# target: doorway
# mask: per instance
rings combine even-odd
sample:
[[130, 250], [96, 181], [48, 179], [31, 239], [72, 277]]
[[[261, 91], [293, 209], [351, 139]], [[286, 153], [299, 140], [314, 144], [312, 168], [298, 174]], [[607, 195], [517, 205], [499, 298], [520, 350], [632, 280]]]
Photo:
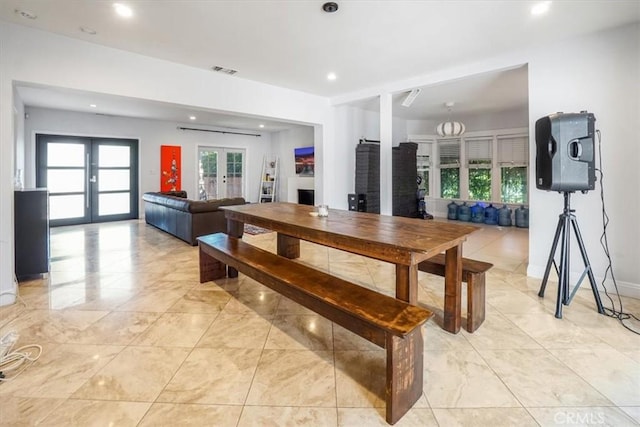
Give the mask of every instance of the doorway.
[[244, 197], [245, 179], [245, 150], [220, 147], [208, 147], [200, 146], [198, 149], [198, 175], [197, 179], [198, 185], [199, 200], [204, 200], [239, 197]]
[[138, 140], [36, 134], [36, 186], [48, 188], [49, 194], [49, 216], [51, 226], [71, 225], [132, 219], [138, 219]]

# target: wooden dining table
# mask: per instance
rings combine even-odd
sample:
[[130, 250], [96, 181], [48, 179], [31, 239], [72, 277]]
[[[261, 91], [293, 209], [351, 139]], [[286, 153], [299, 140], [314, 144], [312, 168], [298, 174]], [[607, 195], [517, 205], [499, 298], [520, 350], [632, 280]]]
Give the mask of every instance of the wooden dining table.
[[[317, 216], [317, 209], [312, 206], [281, 202], [272, 203], [250, 204], [220, 207], [225, 211], [228, 235], [241, 238], [245, 223], [277, 231], [277, 254], [292, 259], [300, 257], [300, 240], [307, 241], [394, 264], [396, 273], [396, 298], [417, 305], [418, 295], [418, 263], [445, 251], [445, 295], [443, 328], [452, 333], [458, 333], [461, 326], [462, 245], [466, 238], [479, 228], [467, 224], [408, 218], [334, 209], [329, 209], [328, 216]], [[230, 276], [237, 272], [229, 271]]]

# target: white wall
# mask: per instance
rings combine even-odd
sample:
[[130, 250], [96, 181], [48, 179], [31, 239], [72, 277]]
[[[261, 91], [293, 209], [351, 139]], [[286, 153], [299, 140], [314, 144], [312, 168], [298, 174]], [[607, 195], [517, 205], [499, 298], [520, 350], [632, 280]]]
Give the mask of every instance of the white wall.
[[[640, 206], [640, 76], [640, 25], [636, 25], [572, 40], [535, 51], [529, 64], [529, 82], [531, 141], [535, 141], [533, 123], [539, 118], [558, 111], [575, 112], [586, 110], [595, 114], [596, 128], [602, 131], [602, 165], [604, 173], [605, 200], [610, 222], [607, 232], [616, 277], [623, 292], [640, 297], [640, 270], [637, 265], [640, 258], [640, 222], [638, 218]], [[529, 263], [528, 274], [538, 277], [542, 276], [559, 214], [562, 210], [564, 200], [560, 194], [532, 189], [530, 193], [531, 214], [530, 225], [532, 229], [529, 248]], [[574, 194], [571, 200], [596, 277], [604, 274], [607, 262], [599, 242], [603, 227], [601, 215], [599, 190], [585, 194]], [[577, 256], [572, 258], [572, 272], [577, 273], [582, 260]], [[535, 152], [531, 150], [531, 163], [535, 162]]]
[[[261, 137], [177, 130], [178, 123], [143, 119], [139, 119], [27, 107], [29, 118], [25, 120], [28, 138], [26, 154], [27, 160], [27, 187], [35, 186], [35, 133], [104, 137], [131, 138], [139, 140], [139, 184], [140, 196], [146, 191], [160, 191], [160, 145], [177, 145], [182, 147], [181, 162], [182, 189], [186, 191], [190, 198], [197, 199], [197, 150], [199, 146], [246, 149], [245, 190], [245, 198], [250, 201], [257, 202], [263, 155], [272, 151], [270, 132], [263, 132]], [[145, 212], [141, 199], [139, 212]], [[215, 129], [207, 126], [197, 126], [204, 129]]]
[[[277, 200], [297, 203], [297, 188], [288, 188], [289, 184], [297, 186], [298, 178], [295, 172], [295, 163], [294, 148], [314, 146], [314, 131], [313, 127], [307, 126], [296, 126], [294, 128], [279, 132], [275, 132], [271, 135], [272, 141], [272, 152], [278, 156], [280, 167], [279, 174], [278, 193]], [[304, 183], [305, 189], [308, 184], [309, 179], [304, 179]], [[289, 194], [295, 194], [295, 198], [289, 196]], [[313, 183], [314, 178], [310, 179]]]
[[[13, 118], [13, 85], [17, 83], [48, 86], [131, 97], [280, 120], [314, 126], [318, 169], [316, 191], [324, 192], [326, 178], [322, 176], [323, 162], [331, 160], [324, 154], [331, 153], [326, 137], [333, 133], [331, 110], [327, 98], [224, 75], [97, 45], [0, 21], [0, 153], [0, 201], [0, 292], [13, 290], [13, 180], [17, 150], [14, 143]], [[14, 300], [2, 298], [0, 304], [10, 303]]]

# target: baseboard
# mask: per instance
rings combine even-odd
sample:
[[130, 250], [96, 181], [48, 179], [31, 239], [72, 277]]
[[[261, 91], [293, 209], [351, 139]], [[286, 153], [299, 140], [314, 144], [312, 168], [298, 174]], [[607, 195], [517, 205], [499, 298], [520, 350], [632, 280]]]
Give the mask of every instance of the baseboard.
[[12, 289], [3, 290], [0, 294], [0, 307], [10, 305], [15, 303], [17, 299], [18, 288], [17, 283], [14, 282], [13, 285]]
[[[618, 293], [623, 296], [640, 299], [640, 284], [638, 284], [617, 280]], [[543, 278], [546, 266], [529, 265], [527, 271], [527, 276], [541, 279]], [[610, 279], [606, 283], [607, 291], [610, 295], [615, 294], [615, 288]], [[570, 280], [572, 284], [576, 283], [580, 277], [580, 274], [576, 273], [570, 273]], [[604, 292], [602, 285], [602, 277], [595, 276], [597, 286], [600, 292]], [[587, 277], [585, 280], [588, 282], [583, 282], [581, 286], [589, 286]]]

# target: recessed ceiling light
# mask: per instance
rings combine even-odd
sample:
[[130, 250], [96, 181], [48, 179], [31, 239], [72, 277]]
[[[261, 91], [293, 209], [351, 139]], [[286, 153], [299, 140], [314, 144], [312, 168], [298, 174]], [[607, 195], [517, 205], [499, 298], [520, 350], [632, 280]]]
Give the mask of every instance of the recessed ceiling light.
[[331, 72], [327, 75], [327, 78], [328, 80], [333, 81], [337, 79], [337, 77], [335, 73]]
[[196, 120], [196, 116], [192, 116], [194, 115], [190, 116], [189, 115], [189, 119], [193, 121], [194, 120]]
[[133, 10], [129, 7], [123, 4], [119, 3], [114, 3], [113, 5], [117, 14], [122, 17], [127, 18], [129, 18], [133, 16]]
[[536, 16], [544, 14], [548, 12], [550, 8], [551, 2], [552, 1], [542, 1], [532, 6], [531, 10], [531, 14]]
[[21, 17], [27, 19], [31, 19], [33, 20], [37, 18], [37, 16], [35, 13], [25, 10], [19, 9], [15, 9], [15, 11], [14, 12]]
[[94, 108], [98, 107], [97, 106], [96, 104], [90, 104], [89, 107]]
[[96, 35], [97, 33], [97, 31], [91, 28], [83, 26], [79, 27], [79, 28], [81, 32], [91, 35]]
[[261, 128], [264, 128], [266, 126], [263, 124], [259, 124], [260, 129]]

